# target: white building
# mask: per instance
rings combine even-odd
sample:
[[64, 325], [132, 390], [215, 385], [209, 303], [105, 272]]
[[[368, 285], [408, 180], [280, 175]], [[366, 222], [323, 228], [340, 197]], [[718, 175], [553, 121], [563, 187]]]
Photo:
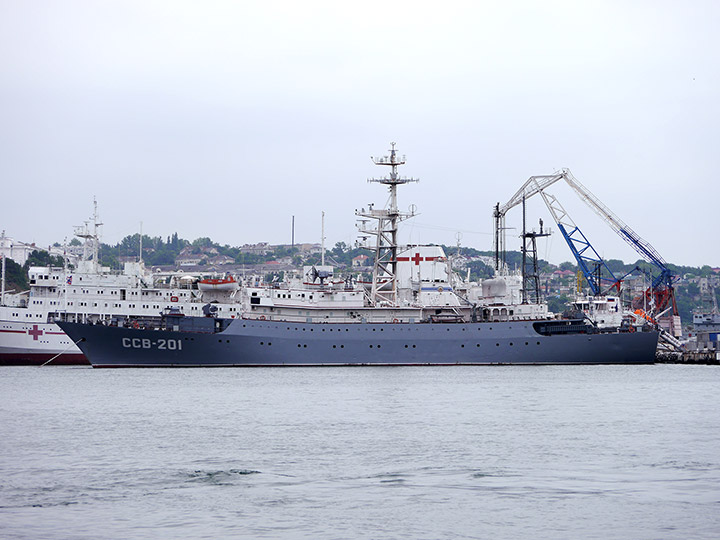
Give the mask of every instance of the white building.
[[40, 250], [35, 244], [28, 244], [17, 241], [5, 235], [5, 231], [3, 230], [0, 236], [0, 254], [8, 258], [13, 260], [20, 265], [23, 265], [33, 251]]

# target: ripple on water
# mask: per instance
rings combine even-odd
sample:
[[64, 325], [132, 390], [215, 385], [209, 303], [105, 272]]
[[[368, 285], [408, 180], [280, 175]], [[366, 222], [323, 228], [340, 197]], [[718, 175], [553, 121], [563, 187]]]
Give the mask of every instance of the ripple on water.
[[197, 483], [204, 484], [202, 483], [217, 485], [230, 485], [242, 478], [250, 475], [261, 474], [260, 471], [248, 469], [229, 469], [227, 470], [219, 470], [209, 471], [197, 470], [185, 473], [187, 478], [187, 482]]

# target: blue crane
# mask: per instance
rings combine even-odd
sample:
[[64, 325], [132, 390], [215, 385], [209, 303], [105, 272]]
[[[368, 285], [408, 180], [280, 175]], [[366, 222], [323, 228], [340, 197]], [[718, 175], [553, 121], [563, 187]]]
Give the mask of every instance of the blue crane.
[[[508, 210], [537, 194], [542, 196], [586, 279], [594, 295], [602, 294], [601, 280], [606, 279], [610, 282], [610, 288], [615, 287], [619, 289], [622, 279], [616, 278], [576, 224], [572, 220], [556, 198], [544, 191], [550, 186], [561, 180], [565, 181], [591, 209], [648, 262], [655, 266], [659, 273], [652, 280], [652, 285], [645, 293], [646, 299], [655, 303], [655, 312], [663, 311], [671, 301], [674, 316], [678, 314], [674, 296], [673, 284], [676, 278], [665, 261], [653, 247], [636, 233], [575, 178], [568, 169], [563, 169], [555, 174], [530, 177], [504, 206], [496, 205], [495, 212], [496, 268], [500, 263], [500, 252], [504, 250], [504, 217]], [[603, 268], [610, 278], [602, 278], [600, 272]]]

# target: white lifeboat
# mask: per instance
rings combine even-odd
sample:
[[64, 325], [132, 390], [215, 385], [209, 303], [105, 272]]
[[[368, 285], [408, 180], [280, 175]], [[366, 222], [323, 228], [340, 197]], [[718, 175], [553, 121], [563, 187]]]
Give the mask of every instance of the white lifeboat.
[[207, 278], [198, 281], [198, 287], [200, 291], [221, 291], [225, 292], [230, 291], [230, 292], [238, 290], [239, 286], [238, 282], [233, 277], [228, 275], [228, 276], [221, 278]]

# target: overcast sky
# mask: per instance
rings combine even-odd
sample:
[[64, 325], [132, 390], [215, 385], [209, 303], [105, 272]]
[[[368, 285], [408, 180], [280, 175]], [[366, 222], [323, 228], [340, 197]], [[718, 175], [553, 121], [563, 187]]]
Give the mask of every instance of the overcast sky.
[[[151, 236], [210, 237], [221, 244], [290, 243], [293, 214], [297, 242], [320, 242], [321, 211], [325, 211], [326, 245], [356, 240], [354, 209], [387, 201], [385, 188], [365, 181], [388, 171], [371, 163], [370, 156], [383, 156], [394, 140], [409, 162], [400, 173], [421, 179], [400, 189], [400, 208], [415, 204], [420, 215], [405, 223], [404, 242], [456, 244], [491, 250], [492, 205], [506, 202], [530, 175], [549, 174], [564, 166], [668, 261], [679, 264], [720, 266], [717, 230], [720, 201], [717, 177], [720, 163], [720, 1], [403, 2], [221, 1], [0, 1], [0, 170], [2, 205], [0, 228], [15, 239], [46, 245], [72, 237], [73, 226], [89, 218], [96, 195], [104, 228], [103, 242], [114, 243], [140, 230]], [[639, 257], [583, 206], [566, 185], [551, 189], [603, 257], [634, 261]], [[540, 255], [556, 263], [572, 258], [560, 235], [540, 245]], [[508, 214], [508, 248], [519, 248], [520, 209]], [[539, 200], [528, 203], [528, 221], [552, 221]]]

